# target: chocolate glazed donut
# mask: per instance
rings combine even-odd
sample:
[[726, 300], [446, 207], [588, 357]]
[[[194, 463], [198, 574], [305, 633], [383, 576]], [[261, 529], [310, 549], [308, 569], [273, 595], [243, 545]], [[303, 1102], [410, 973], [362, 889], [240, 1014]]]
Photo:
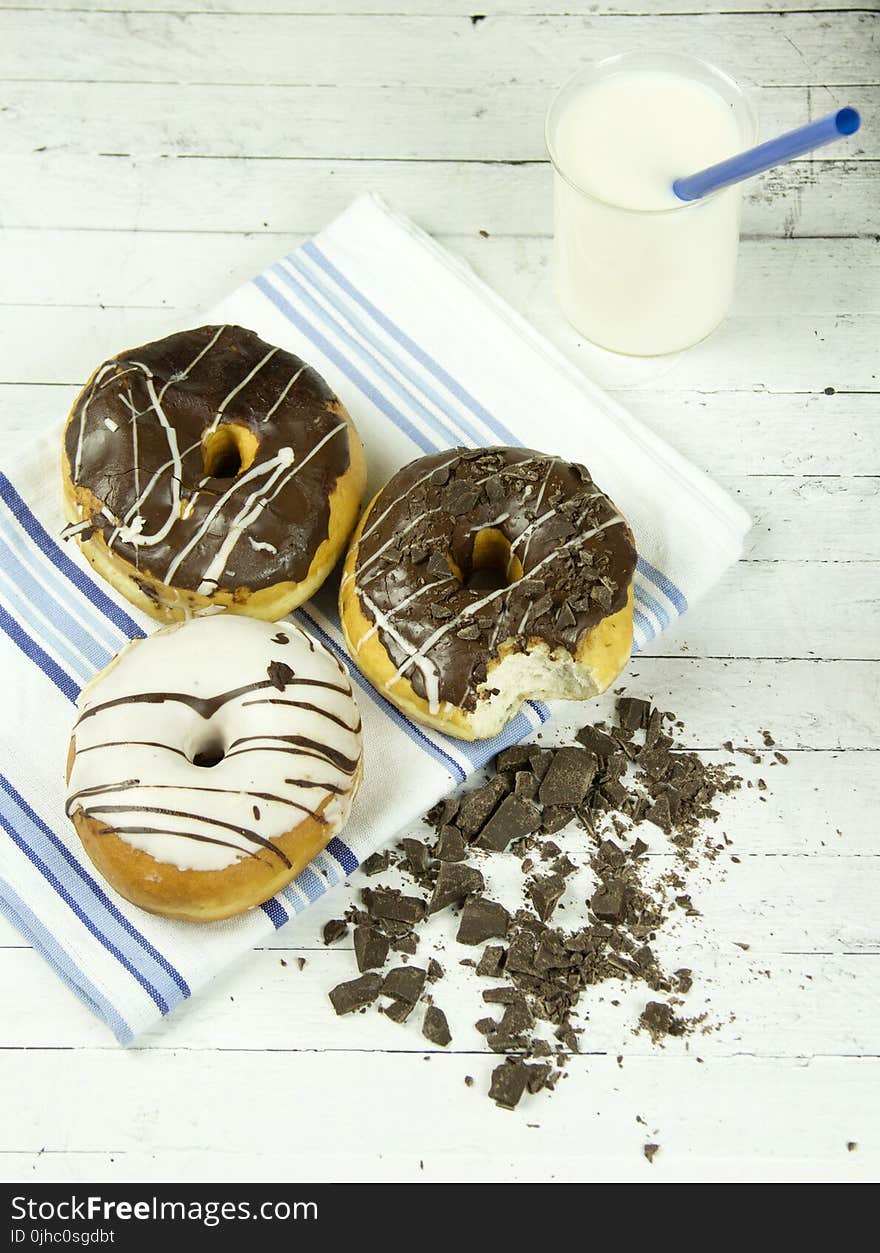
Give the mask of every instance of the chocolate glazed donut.
[[360, 509], [365, 474], [362, 446], [349, 415], [318, 373], [288, 351], [267, 344], [249, 330], [233, 326], [205, 326], [124, 352], [99, 367], [76, 401], [64, 432], [63, 464], [66, 537], [76, 537], [89, 561], [131, 602], [162, 621], [221, 609], [276, 621], [318, 589], [341, 554]]
[[605, 690], [624, 667], [632, 648], [632, 581], [636, 560], [635, 541], [625, 519], [583, 466], [525, 448], [452, 449], [416, 460], [398, 472], [367, 508], [349, 548], [340, 596], [341, 620], [350, 652], [369, 679], [403, 711], [423, 723], [464, 740], [496, 735], [527, 699], [587, 699]]

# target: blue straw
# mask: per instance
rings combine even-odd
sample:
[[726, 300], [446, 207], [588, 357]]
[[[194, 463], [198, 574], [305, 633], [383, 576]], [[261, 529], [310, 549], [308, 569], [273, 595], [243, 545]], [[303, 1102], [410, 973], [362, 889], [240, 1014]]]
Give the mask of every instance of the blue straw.
[[672, 190], [681, 201], [692, 201], [757, 174], [838, 139], [856, 132], [860, 125], [860, 116], [855, 109], [846, 107], [694, 174], [675, 180]]

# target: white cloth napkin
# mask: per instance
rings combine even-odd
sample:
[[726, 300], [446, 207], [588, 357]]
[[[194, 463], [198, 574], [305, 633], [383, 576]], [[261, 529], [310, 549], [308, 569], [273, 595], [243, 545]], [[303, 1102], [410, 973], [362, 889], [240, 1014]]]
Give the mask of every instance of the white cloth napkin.
[[[700, 597], [738, 556], [750, 519], [721, 490], [584, 378], [463, 264], [373, 196], [364, 196], [316, 237], [222, 302], [203, 321], [239, 323], [307, 359], [331, 382], [355, 419], [366, 446], [372, 490], [413, 457], [452, 445], [523, 444], [584, 461], [634, 525], [640, 558], [635, 591], [637, 647], [642, 646]], [[120, 898], [96, 875], [64, 813], [64, 766], [77, 691], [131, 638], [155, 626], [98, 579], [73, 545], [60, 543], [59, 426], [24, 451], [0, 474], [0, 675], [5, 706], [0, 742], [0, 908], [122, 1041], [127, 1043], [250, 947], [257, 945], [506, 745], [526, 736], [550, 715], [541, 703], [529, 704], [498, 740], [468, 746], [411, 724], [353, 670], [364, 723], [366, 777], [348, 827], [291, 886], [260, 909], [225, 923], [192, 926], [147, 915]], [[324, 593], [295, 616], [339, 655], [344, 655], [332, 595]]]

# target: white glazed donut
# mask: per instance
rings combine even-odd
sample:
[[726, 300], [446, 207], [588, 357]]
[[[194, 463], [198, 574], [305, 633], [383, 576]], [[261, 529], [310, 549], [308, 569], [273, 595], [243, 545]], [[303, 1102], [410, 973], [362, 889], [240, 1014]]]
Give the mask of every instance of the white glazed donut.
[[345, 824], [362, 772], [361, 722], [346, 671], [328, 650], [291, 623], [273, 624], [222, 613], [162, 629], [146, 639], [133, 641], [82, 691], [68, 759], [68, 812], [91, 860], [119, 893], [144, 909], [171, 917], [202, 921], [225, 918], [265, 901], [297, 875]]

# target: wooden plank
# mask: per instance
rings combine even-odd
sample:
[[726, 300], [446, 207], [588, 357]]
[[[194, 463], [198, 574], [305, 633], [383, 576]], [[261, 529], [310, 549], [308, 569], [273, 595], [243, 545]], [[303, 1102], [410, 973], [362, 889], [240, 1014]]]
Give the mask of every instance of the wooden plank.
[[[112, 231], [220, 231], [307, 234], [318, 231], [357, 196], [372, 189], [433, 233], [549, 234], [553, 231], [552, 180], [548, 163], [510, 164], [491, 162], [335, 162], [331, 160], [175, 159], [170, 158], [72, 157], [54, 153], [35, 153], [29, 157], [0, 157], [0, 182], [4, 189], [4, 226], [97, 228]], [[872, 199], [876, 189], [877, 162], [809, 162], [786, 164], [749, 184], [743, 213], [743, 232], [749, 236], [874, 236], [877, 230]]]
[[[880, 441], [880, 408], [874, 395], [837, 393], [827, 397], [824, 392], [783, 394], [749, 390], [729, 392], [622, 392], [619, 397], [634, 414], [681, 452], [712, 475], [855, 475], [875, 472]], [[11, 442], [30, 437], [66, 415], [78, 392], [77, 384], [0, 384], [0, 425]]]
[[[835, 14], [845, 10], [867, 10], [866, 0], [797, 0], [788, 6], [780, 0], [649, 0], [602, 0], [598, 3], [578, 0], [479, 0], [480, 15], [473, 16], [474, 0], [321, 0], [321, 13], [326, 14], [387, 16], [405, 12], [409, 15], [457, 15], [476, 24], [496, 16], [569, 16], [580, 13], [594, 17], [654, 14], [758, 13], [788, 11], [812, 11]], [[317, 0], [130, 0], [115, 6], [119, 12], [228, 13], [261, 16], [265, 14], [314, 15]], [[0, 9], [61, 12], [107, 10], [109, 0], [0, 0]]]
[[[37, 231], [0, 228], [0, 271], [4, 276], [1, 304], [136, 306], [191, 309], [195, 303], [216, 298], [194, 287], [195, 276], [205, 276], [215, 292], [226, 293], [302, 242], [303, 235], [242, 235], [216, 232], [121, 231], [46, 229]], [[734, 310], [740, 316], [783, 314], [795, 308], [800, 315], [880, 313], [880, 249], [874, 239], [822, 240], [761, 239], [744, 243]], [[548, 237], [488, 238], [463, 235], [441, 237], [446, 247], [469, 262], [495, 289], [507, 291], [519, 307], [545, 314], [556, 305], [550, 277], [552, 244]]]
[[[519, 303], [513, 288], [531, 282], [527, 275], [510, 276], [501, 294], [523, 309], [537, 329], [555, 342], [574, 364], [595, 382], [611, 391], [717, 391], [759, 386], [767, 392], [820, 391], [829, 384], [844, 391], [873, 391], [878, 388], [876, 344], [880, 335], [880, 315], [831, 314], [730, 316], [710, 339], [681, 356], [635, 363], [583, 344], [552, 307], [540, 308], [526, 299]], [[0, 383], [70, 383], [87, 378], [96, 362], [127, 346], [145, 342], [181, 325], [202, 321], [201, 313], [147, 308], [105, 308], [0, 306]], [[213, 276], [200, 276], [196, 281], [203, 292], [197, 306], [202, 311], [222, 295], [224, 285]], [[779, 354], [778, 343], [787, 340], [786, 353]]]
[[[90, 1050], [7, 1056], [0, 1078], [3, 1107], [16, 1112], [0, 1126], [0, 1145], [7, 1179], [20, 1169], [24, 1178], [136, 1178], [204, 1179], [206, 1152], [210, 1152], [212, 1179], [275, 1181], [430, 1180], [737, 1179], [871, 1179], [878, 1164], [873, 1132], [880, 1114], [880, 1063], [875, 1057], [772, 1061], [747, 1057], [706, 1061], [670, 1056], [626, 1060], [622, 1070], [613, 1058], [579, 1058], [572, 1063], [564, 1095], [531, 1101], [514, 1116], [494, 1109], [485, 1099], [490, 1059], [386, 1054], [207, 1054], [183, 1050], [158, 1054]], [[309, 1093], [323, 1094], [323, 1116], [305, 1114]], [[641, 1150], [648, 1139], [663, 1145], [650, 1167]], [[271, 1093], [271, 1107], [255, 1106], [256, 1091]], [[467, 1074], [476, 1077], [472, 1090], [463, 1085]], [[378, 1138], [364, 1132], [381, 1128]]]
[[[417, 82], [430, 85], [479, 83], [490, 87], [514, 78], [553, 87], [581, 64], [585, 45], [593, 60], [618, 52], [623, 38], [628, 46], [683, 52], [699, 46], [702, 56], [737, 72], [741, 65], [754, 70], [752, 47], [761, 44], [760, 82], [776, 86], [812, 84], [862, 84], [876, 82], [876, 50], [880, 29], [869, 12], [835, 14], [833, 39], [827, 35], [831, 22], [820, 13], [635, 16], [622, 18], [586, 17], [501, 17], [475, 25], [458, 17], [279, 15], [266, 14], [256, 21], [246, 15], [90, 12], [73, 11], [61, 22], [50, 12], [5, 10], [0, 13], [0, 78], [38, 80], [320, 84], [334, 81], [365, 85]], [[41, 50], [38, 62], [28, 54], [35, 45]]]
[[[126, 230], [199, 230], [307, 234], [318, 230], [362, 192], [376, 191], [426, 229], [439, 234], [474, 234], [483, 229], [494, 235], [552, 234], [552, 178], [547, 162], [521, 164], [465, 162], [206, 159], [95, 157], [36, 152], [30, 156], [0, 156], [5, 226]], [[752, 236], [847, 236], [876, 234], [875, 196], [878, 162], [792, 162], [749, 183], [743, 211], [743, 233]]]
[[[39, 149], [89, 155], [119, 151], [135, 157], [172, 156], [337, 158], [342, 159], [545, 160], [544, 117], [550, 99], [544, 83], [501, 82], [490, 88], [483, 84], [434, 86], [410, 83], [375, 86], [327, 85], [198, 85], [154, 83], [11, 82], [4, 85], [4, 109], [0, 116], [0, 145], [5, 154], [28, 154]], [[879, 88], [855, 86], [836, 88], [756, 88], [754, 94], [763, 136], [775, 135], [846, 104], [868, 116], [880, 97]], [[813, 159], [820, 168], [829, 160], [880, 158], [880, 139], [868, 125], [842, 147], [819, 150]]]
[[[686, 1017], [707, 1017], [691, 1041], [671, 1041], [666, 1051], [676, 1055], [692, 1051], [707, 1059], [746, 1053], [756, 1056], [797, 1057], [878, 1054], [880, 1042], [874, 1009], [880, 992], [880, 956], [784, 955], [759, 950], [754, 942], [747, 953], [713, 935], [702, 944], [666, 943], [662, 961], [694, 971], [694, 985], [679, 1010]], [[401, 1027], [374, 1010], [342, 1021], [336, 1018], [326, 994], [332, 987], [358, 975], [353, 953], [338, 950], [308, 953], [301, 971], [296, 956], [263, 950], [256, 952], [135, 1045], [140, 1051], [167, 1051], [180, 1047], [204, 1053], [221, 1050], [441, 1053], [421, 1036], [422, 1006]], [[22, 1007], [0, 1030], [0, 1048], [114, 1048], [108, 1029], [70, 996], [38, 953], [0, 949], [0, 991], [6, 1004]], [[649, 1038], [635, 1031], [640, 1013], [652, 995], [649, 988], [614, 979], [584, 995], [576, 1024], [585, 1028], [581, 1040], [583, 1053], [649, 1057], [656, 1051]], [[482, 1070], [492, 1053], [473, 1023], [493, 1010], [480, 999], [488, 983], [458, 963], [474, 954], [450, 939], [440, 957], [447, 975], [430, 990], [436, 1003], [447, 1008], [453, 1039], [448, 1051], [485, 1056], [478, 1064]], [[759, 876], [738, 875], [744, 893], [755, 889]], [[746, 909], [740, 909], [740, 926], [749, 926]]]

